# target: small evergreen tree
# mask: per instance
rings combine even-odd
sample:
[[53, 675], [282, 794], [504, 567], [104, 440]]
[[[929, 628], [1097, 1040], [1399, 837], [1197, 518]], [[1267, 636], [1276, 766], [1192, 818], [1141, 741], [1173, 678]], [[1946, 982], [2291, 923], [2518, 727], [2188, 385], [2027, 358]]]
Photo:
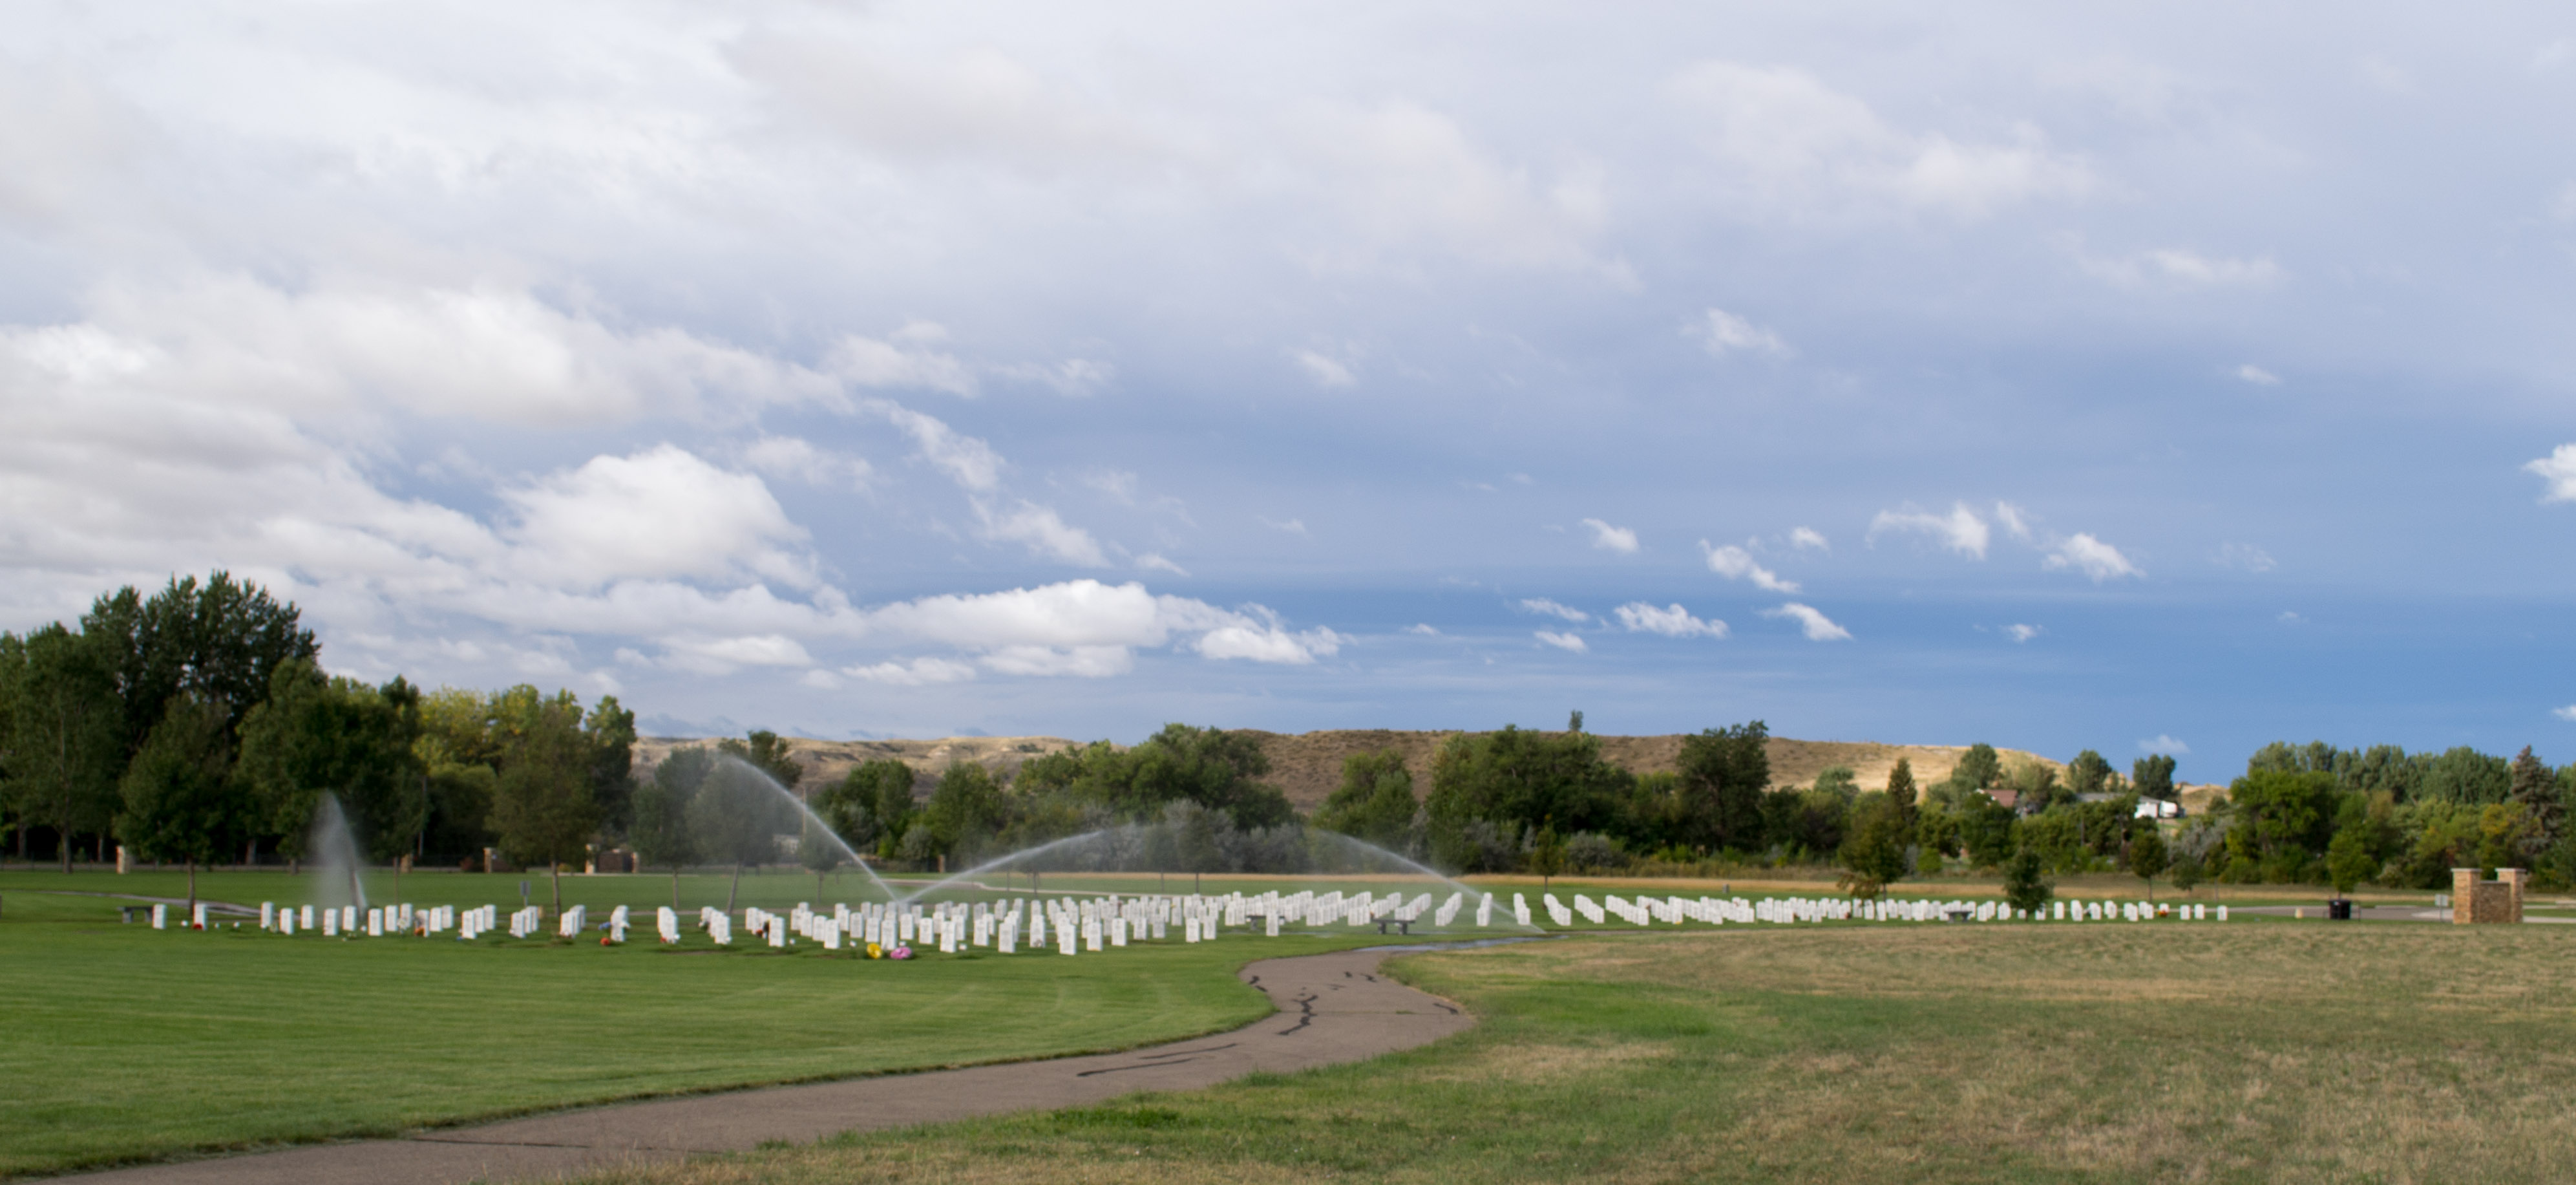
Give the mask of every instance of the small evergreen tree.
[[2169, 854], [2159, 828], [2151, 821], [2144, 821], [2145, 825], [2130, 841], [2128, 859], [2131, 872], [2146, 882], [2147, 900], [2152, 903], [2152, 880], [2168, 868]]
[[2053, 897], [2053, 885], [2044, 877], [2045, 867], [2038, 850], [2025, 846], [2004, 863], [2004, 891], [2007, 902], [2015, 909], [2036, 918]]

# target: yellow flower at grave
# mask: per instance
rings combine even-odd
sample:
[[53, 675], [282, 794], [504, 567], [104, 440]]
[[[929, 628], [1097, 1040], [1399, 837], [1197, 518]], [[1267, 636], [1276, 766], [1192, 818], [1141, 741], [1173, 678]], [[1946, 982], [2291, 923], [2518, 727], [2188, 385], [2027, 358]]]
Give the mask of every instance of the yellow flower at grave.
[[880, 959], [884, 957], [883, 950], [879, 943], [871, 942], [866, 945], [866, 957], [870, 959]]

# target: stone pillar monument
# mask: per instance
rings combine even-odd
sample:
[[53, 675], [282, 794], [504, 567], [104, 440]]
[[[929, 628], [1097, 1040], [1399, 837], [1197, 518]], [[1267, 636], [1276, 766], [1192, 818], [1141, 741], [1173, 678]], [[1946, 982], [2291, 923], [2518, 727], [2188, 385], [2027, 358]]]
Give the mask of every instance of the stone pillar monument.
[[2495, 880], [2482, 880], [2477, 868], [2454, 868], [2452, 907], [2454, 924], [2520, 923], [2522, 919], [2523, 893], [2527, 871], [2519, 868], [2500, 868]]

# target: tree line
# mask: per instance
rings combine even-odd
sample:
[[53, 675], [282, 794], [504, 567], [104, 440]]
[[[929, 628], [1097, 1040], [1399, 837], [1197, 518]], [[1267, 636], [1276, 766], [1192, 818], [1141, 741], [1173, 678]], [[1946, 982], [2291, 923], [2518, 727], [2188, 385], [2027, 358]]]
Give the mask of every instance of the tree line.
[[130, 586], [99, 597], [78, 621], [0, 635], [0, 819], [20, 860], [41, 852], [69, 873], [78, 855], [105, 862], [120, 845], [136, 858], [189, 867], [205, 865], [303, 859], [321, 796], [337, 798], [361, 850], [372, 860], [469, 858], [494, 845], [526, 864], [574, 862], [601, 831], [623, 831], [631, 805], [632, 715], [607, 696], [586, 711], [571, 692], [544, 693], [525, 685], [494, 693], [453, 689], [425, 693], [398, 676], [379, 685], [326, 673], [298, 608], [220, 570], [205, 579], [177, 578], [149, 597]]

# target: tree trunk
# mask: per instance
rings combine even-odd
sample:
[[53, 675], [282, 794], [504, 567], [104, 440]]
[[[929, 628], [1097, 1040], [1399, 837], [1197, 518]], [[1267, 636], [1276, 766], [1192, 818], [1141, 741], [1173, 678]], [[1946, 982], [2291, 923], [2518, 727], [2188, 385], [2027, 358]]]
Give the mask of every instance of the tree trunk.
[[71, 847], [71, 838], [67, 827], [59, 833], [59, 842], [58, 847], [61, 860], [62, 872], [67, 875], [72, 872]]
[[255, 835], [247, 841], [244, 863], [245, 869], [255, 868], [257, 857], [257, 839]]
[[744, 866], [738, 862], [729, 890], [726, 912], [730, 913], [734, 910], [738, 895], [739, 883]]
[[554, 909], [558, 917], [562, 912], [560, 892], [560, 861], [550, 856], [550, 877]]
[[197, 898], [196, 862], [191, 855], [187, 861], [189, 891], [189, 899], [188, 904], [191, 918], [193, 919]]
[[680, 909], [680, 894], [679, 887], [681, 867], [676, 861], [672, 867], [672, 881], [671, 885], [672, 901], [672, 907], [675, 913]]

